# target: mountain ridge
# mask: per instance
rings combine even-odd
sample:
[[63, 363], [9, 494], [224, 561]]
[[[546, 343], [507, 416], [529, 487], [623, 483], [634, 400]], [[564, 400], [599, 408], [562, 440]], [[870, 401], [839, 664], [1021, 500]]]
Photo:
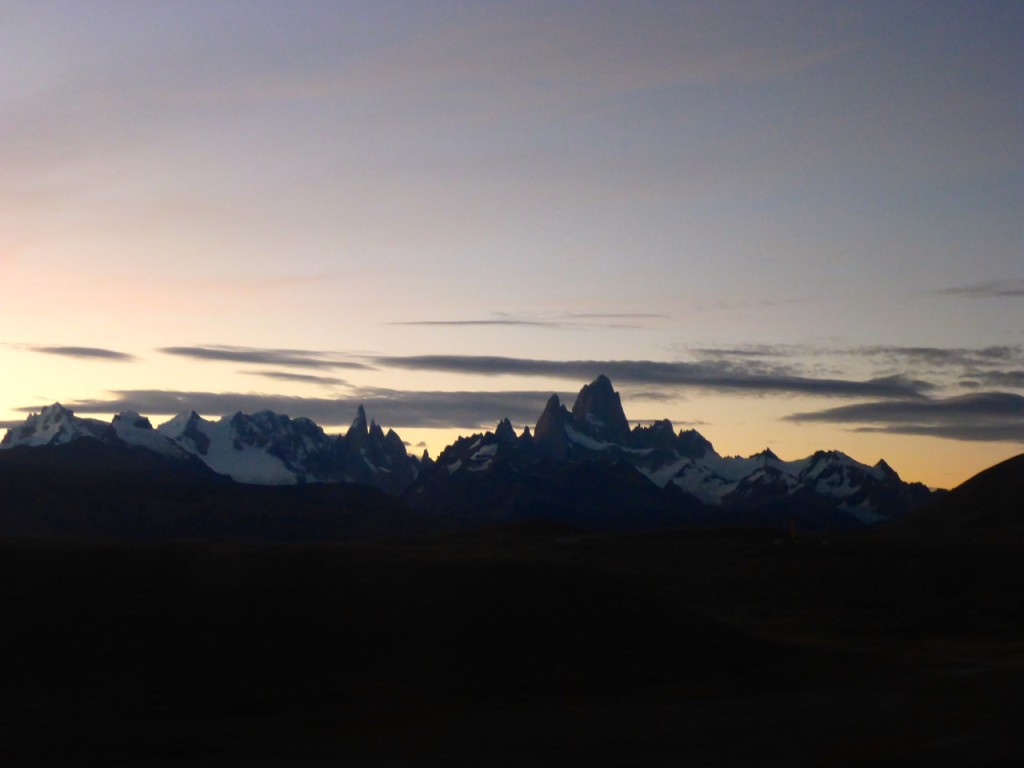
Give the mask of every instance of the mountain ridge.
[[30, 414], [21, 426], [10, 429], [0, 443], [0, 451], [20, 447], [36, 448], [62, 445], [85, 439], [136, 446], [174, 459], [196, 458], [217, 473], [241, 483], [263, 485], [352, 482], [368, 484], [397, 495], [416, 478], [423, 460], [408, 455], [399, 437], [392, 431], [386, 433], [374, 422], [367, 426], [363, 407], [346, 435], [328, 435], [310, 419], [291, 417], [269, 411], [228, 414], [216, 421], [205, 419], [194, 411], [186, 411], [153, 428], [148, 419], [132, 411], [116, 414], [108, 425], [97, 419], [81, 418], [57, 402], [34, 414]]
[[[646, 478], [662, 494], [658, 503], [636, 501], [638, 519], [674, 519], [676, 524], [712, 524], [755, 521], [773, 525], [797, 524], [814, 527], [855, 527], [888, 522], [929, 501], [932, 493], [920, 483], [907, 483], [883, 460], [872, 466], [860, 463], [840, 451], [820, 451], [796, 461], [783, 461], [769, 449], [749, 457], [722, 457], [705, 437], [693, 429], [676, 431], [668, 419], [628, 428], [620, 397], [603, 375], [581, 389], [571, 411], [553, 394], [548, 400], [531, 434], [527, 427], [518, 438], [503, 421], [494, 431], [461, 437], [445, 449], [406, 494], [413, 507], [473, 519], [500, 500], [502, 511], [493, 513], [502, 520], [540, 519], [552, 513], [521, 487], [528, 476], [533, 484], [560, 483], [564, 467], [593, 463], [619, 475], [628, 484], [623, 468]], [[592, 518], [611, 525], [625, 499], [609, 492], [607, 503], [590, 498]], [[563, 521], [581, 517], [583, 501], [563, 497], [560, 517]], [[521, 500], [515, 513], [507, 509], [514, 499]], [[667, 515], [662, 507], [676, 509], [676, 516]]]
[[[174, 459], [197, 458], [213, 471], [241, 483], [265, 485], [354, 482], [368, 484], [405, 499], [415, 509], [487, 523], [489, 514], [507, 520], [559, 517], [575, 521], [590, 519], [597, 525], [622, 525], [621, 508], [636, 510], [635, 525], [755, 520], [772, 524], [794, 523], [823, 527], [856, 527], [891, 521], [928, 502], [932, 494], [921, 484], [904, 482], [884, 460], [867, 466], [836, 450], [820, 450], [803, 459], [784, 461], [768, 448], [748, 457], [722, 457], [702, 434], [692, 429], [677, 431], [667, 418], [630, 428], [619, 394], [605, 375], [582, 387], [570, 410], [555, 393], [550, 396], [532, 431], [527, 427], [519, 435], [506, 417], [491, 431], [458, 438], [433, 461], [408, 455], [399, 434], [369, 418], [361, 404], [347, 432], [330, 436], [310, 419], [262, 411], [250, 414], [236, 412], [213, 422], [192, 411], [184, 412], [156, 427], [133, 410], [115, 415], [110, 423], [79, 417], [58, 402], [28, 416], [25, 423], [8, 431], [0, 448], [53, 446], [84, 439], [130, 445]], [[597, 467], [634, 492], [623, 494], [605, 479], [595, 480]], [[585, 477], [607, 489], [602, 498], [583, 486]]]

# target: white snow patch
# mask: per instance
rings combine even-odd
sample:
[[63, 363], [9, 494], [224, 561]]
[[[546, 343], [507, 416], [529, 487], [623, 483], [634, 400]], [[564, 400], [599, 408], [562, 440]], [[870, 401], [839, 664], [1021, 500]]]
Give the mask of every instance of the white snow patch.
[[670, 481], [675, 485], [697, 497], [702, 503], [719, 506], [726, 495], [737, 487], [739, 481], [731, 481], [716, 474], [707, 467], [695, 463], [685, 467]]
[[493, 457], [497, 454], [498, 446], [497, 442], [482, 447], [473, 454], [471, 458], [474, 460], [484, 459]]
[[565, 430], [567, 435], [570, 440], [591, 450], [599, 451], [603, 451], [613, 447], [613, 444], [596, 440], [578, 432], [566, 424]]
[[869, 525], [889, 520], [888, 517], [878, 514], [874, 511], [876, 507], [872, 503], [865, 501], [858, 505], [854, 506], [844, 507], [844, 511], [850, 514], [861, 522]]
[[[231, 417], [226, 416], [216, 422], [197, 419], [196, 429], [209, 440], [208, 452], [199, 456], [213, 471], [227, 475], [240, 483], [275, 485], [290, 485], [298, 482], [298, 476], [278, 458], [259, 448], [243, 444], [239, 447], [235, 447], [236, 436], [231, 423]], [[160, 426], [158, 432], [170, 438], [177, 431], [175, 443], [191, 453], [199, 454], [191, 440], [184, 438], [184, 430], [189, 416], [183, 414]]]
[[137, 446], [167, 456], [182, 456], [184, 451], [169, 438], [151, 428], [136, 426], [136, 422], [140, 421], [141, 417], [136, 412], [125, 412], [115, 417], [112, 424], [116, 436], [128, 445]]
[[678, 460], [654, 469], [644, 468], [638, 467], [639, 471], [643, 474], [656, 485], [661, 488], [665, 487], [672, 478], [685, 466], [693, 464], [693, 460], [688, 458], [678, 459]]

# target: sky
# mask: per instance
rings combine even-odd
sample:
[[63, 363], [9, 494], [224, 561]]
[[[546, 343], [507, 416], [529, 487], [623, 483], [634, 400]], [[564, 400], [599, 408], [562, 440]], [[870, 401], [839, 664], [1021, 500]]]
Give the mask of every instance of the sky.
[[567, 400], [601, 372], [609, 375], [633, 424], [668, 417], [678, 429], [696, 428], [725, 456], [770, 449], [787, 460], [834, 448], [870, 465], [883, 458], [906, 479], [947, 488], [1024, 448], [1024, 4], [1017, 2], [762, 2], [302, 2], [0, 1], [0, 430], [57, 400], [83, 417], [138, 410], [157, 424], [184, 410], [210, 417], [269, 408], [344, 432], [362, 402], [372, 418], [434, 456], [457, 435], [492, 429], [503, 416], [532, 427], [551, 392]]

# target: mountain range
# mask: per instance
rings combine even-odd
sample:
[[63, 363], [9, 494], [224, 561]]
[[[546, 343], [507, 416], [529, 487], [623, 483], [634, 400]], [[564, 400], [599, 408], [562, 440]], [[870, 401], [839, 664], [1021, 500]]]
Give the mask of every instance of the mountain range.
[[409, 455], [400, 436], [369, 420], [362, 405], [345, 435], [328, 435], [311, 420], [263, 411], [251, 414], [236, 413], [213, 422], [188, 411], [155, 428], [148, 419], [135, 412], [118, 413], [110, 423], [80, 417], [56, 402], [7, 432], [0, 449], [11, 451], [48, 449], [69, 444], [118, 446], [162, 458], [167, 469], [190, 467], [249, 485], [365, 484], [404, 498], [408, 505], [422, 514], [464, 526], [540, 519], [594, 528], [622, 529], [685, 524], [758, 524], [849, 528], [889, 521], [927, 503], [934, 494], [921, 484], [904, 482], [883, 460], [869, 467], [837, 451], [819, 451], [803, 459], [785, 462], [768, 449], [749, 457], [724, 457], [695, 429], [676, 431], [668, 419], [630, 428], [619, 395], [605, 375], [582, 387], [570, 410], [553, 394], [533, 427], [518, 433], [506, 418], [491, 431], [459, 438], [434, 460]]
[[392, 429], [385, 433], [375, 421], [368, 422], [362, 405], [345, 435], [328, 435], [310, 419], [289, 417], [264, 410], [250, 415], [239, 412], [216, 421], [206, 420], [193, 411], [182, 413], [154, 429], [149, 419], [135, 412], [120, 413], [108, 424], [96, 419], [78, 417], [57, 402], [28, 417], [23, 424], [8, 431], [0, 448], [56, 446], [84, 440], [137, 447], [177, 461], [197, 459], [213, 471], [240, 483], [266, 485], [355, 482], [364, 483], [398, 495], [416, 479], [422, 462], [408, 455], [402, 440]]

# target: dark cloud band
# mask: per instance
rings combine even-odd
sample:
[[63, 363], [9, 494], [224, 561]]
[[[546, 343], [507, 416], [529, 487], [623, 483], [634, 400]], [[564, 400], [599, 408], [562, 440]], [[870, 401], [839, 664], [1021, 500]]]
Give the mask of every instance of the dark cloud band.
[[815, 412], [793, 414], [786, 419], [797, 422], [821, 422], [860, 425], [856, 431], [862, 431], [934, 436], [960, 440], [1013, 442], [1024, 443], [1024, 397], [1013, 393], [987, 392], [942, 399], [929, 399], [918, 401], [883, 401], [848, 405]]
[[317, 351], [290, 349], [266, 349], [232, 346], [176, 346], [158, 349], [161, 353], [209, 361], [223, 361], [287, 367], [332, 369], [330, 368], [357, 369], [369, 369], [366, 364], [348, 360], [342, 360], [331, 354]]
[[[241, 411], [249, 413], [265, 410], [309, 418], [321, 425], [347, 425], [352, 421], [360, 404], [364, 405], [369, 415], [382, 424], [397, 428], [447, 428], [473, 430], [490, 429], [502, 418], [508, 417], [516, 424], [534, 424], [551, 392], [543, 391], [475, 392], [408, 392], [380, 389], [365, 389], [344, 398], [311, 398], [245, 393], [216, 393], [192, 391], [150, 390], [113, 391], [111, 398], [82, 400], [65, 404], [77, 413], [108, 413], [133, 410], [146, 414], [171, 415], [192, 410], [212, 417]], [[34, 407], [22, 407], [19, 412], [31, 412]]]
[[1024, 297], [1024, 279], [1009, 279], [989, 281], [944, 289], [936, 292], [937, 294], [975, 298], [993, 298]]
[[40, 353], [84, 359], [104, 360], [118, 362], [130, 362], [137, 359], [132, 355], [113, 350], [93, 347], [71, 346], [36, 346], [29, 349]]
[[[649, 312], [591, 312], [587, 313], [566, 313], [545, 317], [517, 316], [510, 314], [497, 314], [491, 317], [454, 320], [422, 320], [393, 322], [388, 324], [402, 326], [433, 326], [444, 327], [479, 326], [555, 328], [583, 328], [587, 327], [614, 328], [640, 328], [635, 323], [668, 318], [668, 314]], [[635, 324], [625, 324], [626, 320]]]
[[301, 383], [313, 384], [329, 386], [347, 386], [348, 382], [346, 380], [334, 377], [295, 373], [279, 371], [243, 371], [244, 374], [268, 378], [274, 380]]
[[506, 319], [471, 319], [469, 320], [433, 320], [411, 321], [389, 323], [389, 325], [404, 326], [427, 326], [450, 327], [473, 326], [506, 326], [537, 327], [564, 327], [567, 323], [560, 321]]
[[693, 363], [641, 361], [557, 361], [487, 356], [425, 355], [402, 357], [376, 357], [375, 362], [384, 367], [489, 375], [539, 376], [589, 380], [603, 374], [620, 384], [691, 387], [713, 390], [815, 395], [819, 396], [917, 398], [929, 387], [926, 383], [904, 379], [897, 376], [863, 381], [805, 377], [745, 369], [732, 363], [709, 361]]
[[510, 313], [497, 312], [487, 317], [472, 317], [465, 319], [420, 319], [420, 321], [406, 321], [387, 324], [393, 326], [435, 326], [445, 328], [483, 326], [566, 329], [607, 328], [632, 329], [644, 327], [636, 324], [663, 319], [671, 316], [662, 312], [567, 312], [543, 316], [518, 315]]

